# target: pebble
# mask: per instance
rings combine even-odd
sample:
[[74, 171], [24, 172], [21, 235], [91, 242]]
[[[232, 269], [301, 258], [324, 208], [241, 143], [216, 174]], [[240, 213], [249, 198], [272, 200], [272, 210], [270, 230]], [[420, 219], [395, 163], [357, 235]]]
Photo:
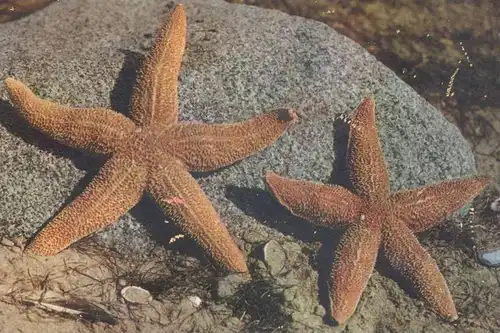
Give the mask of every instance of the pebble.
[[1, 244], [8, 247], [12, 247], [16, 244], [14, 242], [6, 238], [2, 238], [1, 242], [0, 243]]
[[219, 280], [217, 287], [217, 294], [219, 298], [225, 298], [234, 295], [239, 289], [241, 285], [247, 281], [246, 277], [241, 274], [229, 274]]
[[491, 203], [490, 208], [491, 210], [496, 212], [500, 212], [500, 197], [498, 198]]
[[318, 305], [315, 307], [314, 314], [318, 316], [323, 317], [326, 315], [326, 311], [324, 307], [320, 305]]
[[287, 258], [282, 246], [275, 240], [271, 240], [265, 245], [263, 249], [264, 255], [264, 260], [269, 269], [270, 273], [274, 276], [283, 272], [285, 264]]
[[185, 268], [194, 268], [199, 266], [200, 264], [199, 260], [195, 258], [191, 257], [189, 257], [179, 260], [178, 265], [178, 267]]
[[478, 259], [480, 263], [486, 266], [491, 267], [500, 267], [500, 247], [495, 249], [483, 250], [478, 252]]
[[121, 278], [118, 280], [118, 285], [122, 287], [125, 287], [127, 285], [127, 281], [125, 279]]
[[201, 305], [202, 301], [200, 297], [196, 296], [188, 296], [188, 300], [192, 303], [193, 307], [197, 308]]
[[245, 232], [242, 237], [246, 242], [254, 244], [258, 243], [263, 242], [268, 238], [268, 235], [263, 232], [254, 230], [250, 230], [246, 232]]
[[14, 246], [15, 247], [11, 247], [11, 251], [15, 252], [16, 253], [21, 253], [22, 251], [22, 249], [18, 247]]
[[137, 304], [146, 304], [152, 301], [152, 297], [149, 291], [137, 286], [126, 286], [128, 287], [124, 287], [121, 291], [121, 295], [127, 302]]

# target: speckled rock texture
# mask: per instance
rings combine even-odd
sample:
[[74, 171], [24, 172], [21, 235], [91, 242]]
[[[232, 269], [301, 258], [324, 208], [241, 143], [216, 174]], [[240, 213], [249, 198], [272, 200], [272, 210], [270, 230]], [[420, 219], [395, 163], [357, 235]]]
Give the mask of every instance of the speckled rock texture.
[[[269, 169], [293, 177], [327, 182], [335, 166], [335, 151], [343, 149], [344, 140], [335, 141], [334, 120], [341, 114], [349, 114], [365, 95], [373, 94], [377, 101], [377, 120], [384, 153], [389, 166], [391, 185], [394, 190], [469, 174], [473, 169], [473, 158], [468, 145], [457, 130], [440, 113], [358, 45], [323, 24], [273, 11], [215, 1], [186, 1], [188, 20], [188, 44], [180, 75], [180, 119], [210, 122], [226, 122], [239, 121], [273, 108], [295, 107], [301, 115], [301, 121], [271, 147], [233, 166], [209, 175], [200, 175], [199, 182], [234, 233], [261, 223], [246, 215], [238, 204], [245, 200], [244, 196], [259, 196], [255, 189], [263, 189], [262, 170]], [[59, 2], [36, 14], [2, 26], [0, 33], [0, 79], [12, 76], [21, 80], [43, 97], [68, 105], [113, 107], [125, 111], [137, 63], [171, 8], [166, 1], [78, 1]], [[3, 109], [0, 115], [0, 233], [30, 235], [62, 207], [70, 195], [76, 196], [89, 179], [79, 181], [86, 172], [95, 170], [99, 161], [92, 163], [92, 157], [68, 149], [29, 129]], [[142, 224], [163, 224], [164, 220], [148, 221], [138, 216], [147, 213], [139, 207], [101, 235], [107, 242], [134, 250], [152, 244]], [[2, 109], [8, 108], [6, 92], [1, 87]], [[228, 193], [228, 186], [235, 188], [237, 199]], [[259, 198], [247, 198], [257, 205]]]

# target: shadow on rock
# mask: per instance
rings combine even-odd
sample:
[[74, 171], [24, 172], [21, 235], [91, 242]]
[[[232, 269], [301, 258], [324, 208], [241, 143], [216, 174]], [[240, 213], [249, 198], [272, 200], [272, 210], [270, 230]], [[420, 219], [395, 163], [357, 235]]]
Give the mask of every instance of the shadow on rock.
[[102, 156], [98, 156], [84, 152], [79, 150], [73, 149], [57, 142], [41, 132], [31, 127], [26, 120], [21, 117], [17, 111], [8, 101], [0, 100], [0, 123], [14, 136], [21, 138], [26, 144], [34, 146], [42, 150], [50, 153], [59, 157], [63, 157], [71, 160], [75, 167], [81, 170], [90, 171], [98, 169], [102, 164], [104, 160]]

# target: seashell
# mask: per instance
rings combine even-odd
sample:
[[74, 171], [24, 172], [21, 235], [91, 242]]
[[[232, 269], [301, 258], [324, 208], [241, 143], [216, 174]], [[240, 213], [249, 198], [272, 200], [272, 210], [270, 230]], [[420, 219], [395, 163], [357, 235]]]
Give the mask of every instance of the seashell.
[[126, 286], [128, 287], [124, 287], [121, 291], [121, 295], [127, 302], [135, 304], [146, 304], [152, 301], [152, 297], [149, 291], [137, 286]]

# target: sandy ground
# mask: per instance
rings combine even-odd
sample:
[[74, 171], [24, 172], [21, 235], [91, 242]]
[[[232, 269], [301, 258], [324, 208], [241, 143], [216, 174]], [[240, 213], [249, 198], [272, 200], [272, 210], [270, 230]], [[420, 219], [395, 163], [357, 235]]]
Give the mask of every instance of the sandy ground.
[[[38, 257], [23, 253], [23, 240], [10, 240], [3, 238], [0, 249], [0, 333], [19, 332], [55, 332], [59, 333], [82, 332], [196, 332], [200, 331], [211, 332], [212, 327], [218, 326], [217, 332], [238, 332], [242, 323], [222, 313], [219, 320], [226, 322], [226, 327], [215, 325], [217, 309], [214, 305], [197, 304], [192, 297], [208, 297], [200, 290], [193, 290], [204, 286], [200, 272], [193, 273], [192, 264], [175, 263], [181, 271], [173, 272], [169, 271], [167, 263], [173, 261], [163, 257], [166, 253], [160, 250], [150, 256], [155, 260], [144, 261], [131, 258], [122, 258], [108, 249], [98, 249], [96, 244], [89, 245], [92, 241], [83, 242], [78, 247], [67, 250], [54, 257]], [[137, 304], [126, 301], [121, 294], [122, 288], [135, 283], [148, 285], [154, 298], [146, 304]], [[195, 285], [186, 275], [201, 277]], [[87, 248], [86, 253], [81, 252], [81, 248]], [[172, 273], [177, 278], [170, 279]]]
[[[290, 305], [261, 280], [240, 288], [237, 302], [221, 301], [213, 285], [221, 278], [214, 275], [215, 270], [183, 255], [173, 255], [162, 247], [147, 255], [148, 259], [123, 257], [109, 249], [100, 247], [92, 238], [83, 241], [53, 257], [39, 257], [23, 252], [24, 241], [19, 239], [10, 240], [3, 238], [0, 244], [0, 311], [0, 333], [55, 332], [219, 332], [299, 332], [285, 321], [294, 317], [284, 316], [281, 307]], [[500, 193], [491, 187], [475, 200], [473, 208], [467, 216], [448, 220], [441, 225], [420, 236], [421, 241], [435, 259], [446, 277], [459, 311], [459, 320], [451, 324], [442, 322], [432, 313], [422, 314], [425, 307], [402, 290], [398, 281], [377, 271], [371, 279], [355, 314], [349, 324], [349, 332], [388, 332], [396, 329], [411, 332], [493, 332], [500, 324], [500, 273], [497, 269], [484, 267], [477, 262], [477, 253], [495, 243], [500, 234], [500, 213], [491, 211], [490, 204]], [[120, 292], [125, 286], [143, 286], [152, 293], [152, 300], [143, 304], [135, 304], [125, 300]], [[324, 325], [320, 332], [343, 332], [345, 328]], [[259, 314], [262, 326], [256, 327], [251, 311]], [[305, 261], [300, 265], [308, 270], [307, 257], [302, 255]], [[257, 266], [251, 265], [254, 274]], [[198, 297], [202, 304], [193, 300]]]

